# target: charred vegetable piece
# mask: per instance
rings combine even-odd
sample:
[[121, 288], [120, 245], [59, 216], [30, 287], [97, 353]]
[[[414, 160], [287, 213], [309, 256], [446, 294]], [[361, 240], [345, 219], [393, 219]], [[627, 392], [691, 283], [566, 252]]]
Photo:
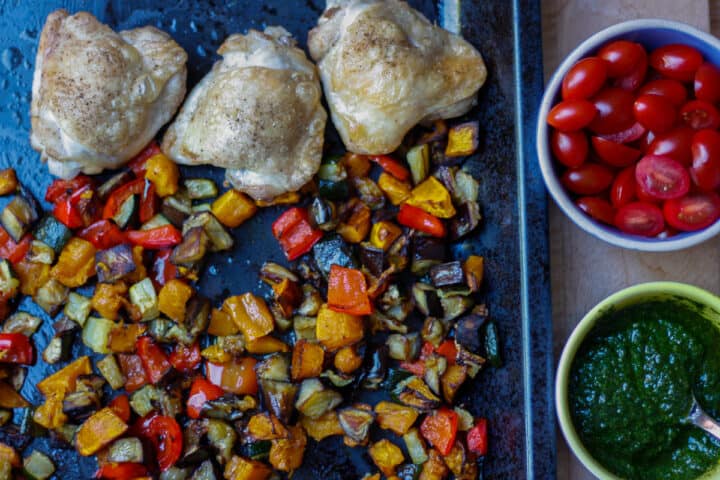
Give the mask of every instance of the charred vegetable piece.
[[162, 214], [177, 228], [181, 228], [187, 217], [193, 214], [192, 201], [184, 192], [178, 192], [176, 195], [170, 196], [163, 199], [161, 207]]
[[406, 203], [423, 210], [432, 216], [445, 219], [453, 217], [456, 213], [450, 193], [440, 181], [432, 175], [425, 180], [413, 189]]
[[235, 443], [237, 436], [233, 428], [222, 420], [214, 419], [210, 419], [208, 423], [208, 431], [207, 435], [209, 444], [217, 451], [216, 457], [219, 463], [222, 464], [229, 462], [232, 455], [233, 446]]
[[457, 432], [457, 426], [458, 418], [457, 413], [446, 408], [442, 408], [425, 417], [420, 429], [423, 437], [443, 455], [448, 455], [454, 445]]
[[405, 435], [415, 422], [420, 413], [414, 408], [385, 401], [381, 401], [375, 407], [375, 412], [377, 416], [378, 425], [383, 429], [388, 429], [399, 435]]
[[327, 305], [323, 305], [318, 313], [316, 323], [316, 339], [329, 350], [336, 350], [360, 341], [364, 335], [364, 327], [362, 318], [358, 316], [331, 310]]
[[0, 408], [6, 409], [23, 408], [31, 407], [30, 405], [20, 394], [16, 389], [4, 381], [0, 381]]
[[288, 427], [289, 434], [287, 438], [273, 440], [269, 454], [269, 460], [274, 469], [280, 471], [291, 472], [298, 468], [302, 465], [303, 458], [307, 441], [307, 437], [305, 432], [302, 427], [297, 425]]
[[456, 240], [466, 235], [474, 230], [478, 226], [480, 221], [482, 218], [480, 211], [479, 206], [476, 202], [465, 202], [458, 207], [458, 212], [456, 216], [450, 220], [449, 227], [450, 239]]
[[372, 313], [373, 308], [367, 293], [367, 287], [364, 274], [359, 270], [332, 265], [328, 282], [328, 307], [334, 311], [356, 315], [366, 315]]
[[308, 342], [302, 339], [296, 342], [293, 351], [291, 373], [291, 377], [293, 381], [299, 381], [307, 378], [318, 377], [322, 371], [324, 359], [324, 350], [320, 345]]
[[0, 222], [12, 239], [16, 242], [20, 242], [23, 236], [31, 229], [33, 225], [38, 219], [38, 213], [39, 209], [37, 203], [30, 193], [22, 190], [19, 194], [15, 195], [11, 201], [7, 204], [0, 215]]
[[377, 247], [368, 242], [362, 242], [359, 246], [359, 255], [362, 266], [373, 276], [378, 277], [382, 274], [384, 268], [385, 258], [385, 253], [382, 248]]
[[400, 224], [435, 237], [441, 238], [446, 236], [446, 230], [444, 224], [440, 219], [428, 213], [421, 209], [408, 204], [404, 203], [398, 212], [397, 219]]
[[338, 411], [338, 416], [339, 422], [346, 436], [356, 444], [360, 445], [365, 443], [368, 439], [370, 428], [375, 420], [375, 415], [366, 404], [360, 406], [346, 407]]
[[318, 379], [306, 379], [301, 384], [297, 399], [295, 406], [302, 415], [311, 418], [317, 418], [328, 411], [333, 409], [342, 402], [342, 396], [337, 392], [327, 388]]
[[85, 420], [92, 414], [100, 408], [100, 400], [97, 393], [93, 391], [77, 391], [67, 394], [63, 400], [63, 413], [74, 423], [81, 423]]
[[33, 240], [31, 243], [30, 248], [26, 256], [27, 260], [32, 263], [41, 263], [51, 265], [54, 263], [55, 253], [53, 249], [41, 241]]
[[224, 473], [224, 478], [227, 480], [265, 480], [271, 475], [272, 471], [268, 466], [260, 462], [243, 458], [238, 456], [233, 456], [227, 464]]
[[298, 207], [294, 207], [287, 210], [272, 223], [272, 231], [274, 236], [279, 242], [288, 260], [294, 260], [308, 252], [322, 238], [323, 232], [313, 227], [309, 220], [309, 215], [306, 209]]
[[115, 325], [112, 321], [104, 318], [96, 317], [89, 317], [85, 323], [83, 328], [82, 337], [83, 343], [92, 350], [97, 353], [110, 353], [108, 346], [108, 341], [112, 330]]
[[415, 235], [411, 241], [411, 257], [412, 259], [411, 270], [414, 275], [422, 276], [432, 267], [439, 264], [445, 260], [446, 256], [446, 244], [440, 239], [432, 237], [421, 236]]
[[113, 389], [117, 390], [123, 387], [125, 383], [125, 379], [113, 354], [109, 354], [97, 362], [96, 365], [98, 369], [110, 386]]
[[459, 317], [472, 307], [474, 303], [473, 299], [469, 296], [463, 295], [454, 295], [450, 296], [441, 296], [440, 300], [443, 310], [443, 320], [449, 321]]
[[465, 278], [463, 270], [460, 261], [455, 261], [441, 264], [431, 267], [429, 273], [434, 286], [438, 288], [443, 287], [455, 286], [464, 284]]
[[459, 389], [465, 381], [467, 377], [467, 368], [459, 365], [448, 365], [440, 380], [443, 397], [451, 405]]
[[487, 360], [490, 365], [496, 368], [502, 366], [502, 361], [500, 349], [500, 341], [497, 326], [494, 322], [487, 322], [482, 328], [481, 336], [483, 348], [481, 349], [482, 354]]
[[384, 207], [385, 203], [385, 197], [379, 187], [372, 179], [364, 177], [354, 177], [352, 180], [360, 200], [372, 210], [375, 211]]
[[400, 205], [410, 197], [411, 191], [411, 187], [409, 183], [400, 180], [389, 174], [383, 172], [378, 179], [378, 186], [394, 206]]
[[338, 217], [335, 205], [329, 200], [319, 197], [315, 197], [310, 207], [309, 214], [312, 221], [318, 228], [324, 231], [330, 231], [334, 230], [338, 222]]
[[229, 314], [240, 330], [248, 340], [253, 340], [264, 336], [272, 332], [274, 328], [274, 319], [264, 300], [250, 293], [247, 293], [242, 295], [230, 297], [226, 299], [223, 305], [223, 310]]
[[329, 276], [332, 265], [348, 268], [357, 268], [358, 264], [353, 255], [352, 250], [348, 244], [338, 235], [331, 235], [316, 243], [312, 249], [315, 262], [319, 270], [325, 277]]
[[460, 124], [449, 129], [448, 136], [448, 142], [445, 151], [445, 156], [450, 157], [456, 157], [472, 155], [477, 150], [479, 143], [479, 122], [473, 121]]
[[60, 253], [67, 242], [72, 236], [71, 230], [52, 216], [53, 215], [47, 215], [40, 220], [34, 232], [35, 239], [49, 246], [56, 254]]
[[424, 442], [417, 428], [413, 428], [403, 435], [403, 439], [406, 445], [410, 457], [414, 464], [421, 465], [428, 460], [427, 450]]
[[292, 414], [294, 406], [294, 402], [298, 389], [298, 385], [285, 381], [260, 378], [259, 383], [263, 398], [263, 403], [272, 413], [286, 423]]
[[135, 222], [137, 215], [139, 200], [139, 195], [130, 195], [121, 202], [116, 212], [112, 214], [111, 218], [120, 229], [125, 229]]
[[481, 342], [480, 329], [485, 323], [486, 319], [486, 316], [477, 314], [470, 314], [457, 321], [455, 328], [455, 341], [464, 348], [475, 353], [480, 353], [482, 344]]
[[187, 231], [183, 236], [182, 242], [174, 248], [171, 257], [171, 261], [175, 264], [192, 264], [201, 261], [208, 251], [209, 238], [202, 227], [196, 227]]
[[38, 289], [33, 299], [45, 312], [52, 316], [54, 316], [65, 302], [69, 291], [67, 287], [55, 279], [51, 279]]
[[16, 312], [5, 321], [2, 328], [2, 333], [20, 333], [28, 337], [32, 336], [32, 334], [36, 332], [42, 322], [40, 318], [25, 312]]
[[363, 388], [371, 390], [378, 389], [386, 377], [388, 369], [388, 348], [384, 345], [377, 347], [370, 356], [370, 362], [362, 378], [362, 384]]
[[287, 437], [289, 435], [288, 431], [282, 423], [274, 415], [267, 413], [258, 413], [251, 417], [247, 427], [248, 434], [255, 440], [274, 440]]
[[108, 448], [108, 461], [122, 463], [126, 462], [143, 463], [144, 459], [143, 452], [143, 447], [141, 441], [135, 437], [130, 437], [117, 440]]
[[370, 221], [371, 211], [360, 199], [354, 198], [345, 204], [342, 209], [341, 216], [344, 220], [337, 226], [336, 231], [343, 239], [349, 243], [358, 243], [364, 240], [370, 230]]
[[138, 308], [142, 321], [146, 321], [154, 319], [158, 317], [160, 312], [158, 305], [158, 299], [152, 281], [148, 278], [145, 279], [131, 286], [129, 290], [129, 296], [132, 304]]
[[403, 335], [401, 334], [393, 334], [389, 335], [386, 341], [390, 358], [400, 361], [412, 361], [420, 354], [421, 340], [418, 332], [414, 332], [412, 333]]
[[421, 379], [415, 376], [411, 376], [397, 384], [393, 391], [393, 395], [402, 403], [408, 406], [413, 407], [421, 411], [428, 411], [438, 407], [440, 404], [440, 400], [428, 387]]
[[340, 161], [341, 157], [334, 156], [324, 159], [318, 171], [318, 176], [319, 182], [318, 191], [320, 196], [332, 200], [345, 200], [349, 195], [350, 187], [347, 178], [347, 173], [344, 166]]

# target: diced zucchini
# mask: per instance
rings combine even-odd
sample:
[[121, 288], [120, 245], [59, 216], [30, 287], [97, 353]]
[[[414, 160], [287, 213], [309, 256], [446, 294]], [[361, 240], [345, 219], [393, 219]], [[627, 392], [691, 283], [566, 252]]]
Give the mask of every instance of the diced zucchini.
[[428, 144], [422, 144], [414, 147], [409, 150], [406, 155], [406, 159], [410, 167], [413, 183], [417, 185], [427, 178], [430, 164], [429, 159], [430, 155], [429, 146]]
[[29, 337], [36, 332], [42, 322], [42, 319], [25, 312], [17, 312], [7, 319], [4, 324], [2, 329], [3, 333], [21, 333]]
[[38, 211], [36, 201], [31, 197], [29, 193], [23, 192], [19, 194], [15, 195], [11, 201], [5, 207], [0, 215], [0, 221], [7, 232], [11, 236], [15, 242], [19, 242], [26, 233], [29, 232], [32, 226], [38, 219]]
[[158, 213], [140, 227], [140, 230], [144, 230], [144, 231], [153, 229], [171, 224], [171, 222], [162, 214]]
[[199, 467], [194, 471], [190, 480], [218, 480], [213, 464], [211, 460], [206, 460], [201, 463]]
[[40, 263], [49, 265], [53, 264], [55, 257], [55, 251], [48, 245], [38, 240], [33, 240], [26, 257], [29, 262], [36, 263]]
[[458, 431], [468, 431], [473, 428], [475, 421], [473, 415], [468, 411], [460, 407], [456, 406], [454, 409], [458, 416]]
[[410, 457], [414, 464], [419, 465], [425, 463], [428, 459], [428, 457], [424, 443], [417, 429], [413, 428], [404, 435], [403, 434], [403, 439], [406, 445]]
[[146, 278], [130, 287], [129, 292], [129, 296], [132, 303], [139, 308], [142, 321], [148, 321], [159, 317], [159, 313], [158, 299], [154, 287], [150, 278]]
[[237, 435], [234, 429], [224, 421], [217, 419], [209, 419], [208, 424], [208, 432], [207, 437], [210, 444], [217, 452], [217, 456], [221, 463], [228, 463], [233, 453], [233, 446], [237, 438]]
[[132, 437], [127, 438], [122, 438], [117, 440], [109, 447], [107, 460], [111, 462], [116, 462], [121, 463], [126, 462], [139, 463], [143, 463], [144, 459], [143, 454], [143, 447], [141, 442], [138, 438]]
[[188, 479], [192, 472], [192, 467], [181, 468], [174, 466], [160, 473], [159, 480], [188, 480]]
[[156, 387], [150, 385], [146, 385], [134, 392], [131, 397], [130, 404], [133, 410], [141, 417], [146, 415], [156, 408], [153, 404], [153, 402], [157, 397]]
[[487, 322], [483, 327], [482, 337], [483, 339], [483, 356], [487, 359], [489, 364], [494, 367], [498, 367], [502, 366], [502, 360], [500, 350], [500, 340], [496, 324], [493, 322]]
[[476, 202], [479, 194], [479, 185], [476, 179], [463, 170], [458, 170], [455, 176], [456, 189], [454, 193], [454, 199], [457, 204], [461, 204], [467, 202]]
[[264, 440], [247, 443], [244, 447], [244, 454], [249, 458], [256, 460], [265, 460], [268, 458], [272, 444], [271, 441]]
[[96, 365], [101, 374], [112, 388], [116, 390], [122, 388], [125, 384], [125, 378], [113, 354], [109, 354], [97, 362]]
[[120, 229], [126, 229], [130, 224], [134, 217], [139, 201], [137, 195], [131, 195], [122, 203], [115, 214], [112, 218]]
[[14, 296], [14, 292], [19, 288], [20, 284], [19, 280], [15, 276], [11, 269], [10, 264], [7, 260], [2, 259], [0, 262], [0, 291], [10, 293], [10, 297]]
[[23, 473], [32, 480], [44, 480], [52, 476], [55, 471], [55, 467], [49, 457], [42, 453], [36, 450], [34, 450], [29, 456], [24, 459], [23, 464]]
[[95, 352], [105, 354], [110, 352], [107, 346], [110, 333], [115, 324], [110, 320], [98, 317], [89, 317], [84, 326], [82, 334], [82, 339], [84, 344]]
[[184, 194], [184, 192], [180, 192], [175, 195], [164, 198], [162, 204], [161, 211], [172, 224], [180, 229], [188, 216], [192, 215], [192, 203], [189, 197]]
[[224, 227], [211, 212], [201, 212], [193, 215], [184, 222], [182, 230], [184, 234], [191, 229], [199, 226], [203, 227], [210, 240], [210, 247], [211, 251], [221, 251], [231, 249], [234, 243], [233, 239]]
[[110, 193], [118, 187], [127, 183], [131, 181], [135, 177], [130, 169], [124, 170], [114, 175], [102, 184], [97, 190], [98, 195], [101, 200], [106, 200]]
[[193, 205], [192, 209], [193, 213], [210, 212], [211, 212], [212, 208], [212, 204], [210, 203], [199, 203], [201, 204]]
[[70, 292], [67, 299], [67, 302], [64, 309], [64, 313], [68, 318], [76, 323], [81, 327], [83, 327], [89, 315], [92, 308], [91, 299], [82, 295], [78, 294], [74, 292]]
[[67, 242], [72, 236], [72, 231], [50, 214], [41, 219], [34, 232], [34, 236], [36, 240], [42, 242], [52, 248], [56, 254], [60, 253]]
[[38, 289], [33, 299], [42, 309], [53, 317], [65, 302], [69, 293], [69, 289], [64, 285], [52, 277], [51, 279]]
[[212, 198], [218, 196], [218, 190], [216, 185], [212, 180], [206, 179], [187, 179], [184, 183], [188, 195], [191, 199], [195, 200]]

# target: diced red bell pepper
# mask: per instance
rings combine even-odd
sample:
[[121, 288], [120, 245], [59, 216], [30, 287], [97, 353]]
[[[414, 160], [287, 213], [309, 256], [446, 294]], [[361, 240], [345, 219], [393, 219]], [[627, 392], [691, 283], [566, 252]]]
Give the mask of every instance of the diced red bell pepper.
[[145, 189], [146, 181], [144, 178], [138, 178], [122, 185], [113, 190], [108, 196], [102, 214], [102, 218], [109, 219], [113, 217], [118, 211], [123, 202], [133, 195], [142, 195]]
[[63, 196], [68, 196], [79, 189], [87, 185], [92, 185], [92, 179], [85, 175], [79, 175], [69, 180], [55, 179], [48, 188], [45, 195], [45, 200], [51, 203], [54, 203]]
[[79, 215], [81, 219], [81, 226], [88, 226], [97, 220], [99, 220], [100, 214], [100, 209], [96, 193], [92, 185], [88, 184], [78, 189], [70, 195], [70, 203]]
[[448, 455], [452, 449], [456, 439], [458, 422], [458, 414], [453, 410], [443, 407], [435, 412], [427, 415], [421, 425], [420, 429], [423, 437], [439, 451], [443, 455]]
[[156, 187], [152, 182], [146, 179], [145, 182], [144, 188], [141, 194], [139, 212], [139, 219], [141, 223], [145, 223], [158, 213], [160, 204], [159, 203], [159, 198], [156, 193]]
[[483, 456], [487, 454], [488, 450], [488, 433], [487, 418], [479, 418], [473, 428], [468, 431], [467, 438], [468, 449], [478, 455]]
[[155, 343], [151, 337], [144, 336], [139, 338], [136, 343], [137, 354], [139, 356], [148, 379], [152, 384], [156, 384], [171, 370], [172, 366], [167, 357], [163, 349]]
[[178, 274], [177, 267], [170, 260], [172, 253], [172, 249], [164, 249], [158, 251], [155, 256], [152, 271], [153, 269], [153, 274], [152, 279], [156, 287], [161, 287], [172, 279], [177, 278]]
[[33, 364], [34, 349], [28, 337], [20, 333], [2, 333], [0, 336], [0, 363], [7, 363], [29, 365]]
[[148, 383], [148, 379], [142, 362], [139, 356], [134, 354], [119, 354], [118, 359], [122, 371], [126, 379], [125, 390], [129, 393], [131, 393]]
[[399, 180], [404, 181], [410, 177], [410, 171], [396, 160], [386, 155], [370, 156], [370, 160], [378, 164], [384, 170]]
[[249, 357], [235, 358], [227, 362], [220, 364], [221, 363], [206, 362], [206, 378], [212, 383], [220, 387], [226, 391], [239, 395], [256, 395], [258, 390], [257, 375], [255, 371], [255, 367], [257, 363], [256, 359]]
[[422, 377], [425, 373], [425, 360], [435, 351], [435, 347], [431, 343], [426, 341], [423, 345], [421, 351], [419, 358], [413, 362], [400, 362], [400, 368], [410, 372], [417, 376]]
[[446, 230], [444, 224], [440, 219], [430, 214], [419, 208], [407, 204], [403, 204], [398, 212], [397, 219], [399, 223], [410, 228], [426, 233], [433, 236], [443, 238], [446, 234]]
[[79, 237], [92, 243], [95, 248], [99, 250], [105, 250], [126, 242], [125, 236], [121, 229], [111, 220], [104, 219], [98, 221], [87, 227], [78, 233]]
[[328, 283], [328, 307], [335, 311], [356, 315], [366, 315], [371, 314], [373, 310], [372, 305], [368, 296], [366, 280], [364, 275], [360, 270], [342, 267], [337, 265], [332, 265], [331, 268]]
[[203, 405], [207, 402], [221, 397], [226, 393], [223, 389], [202, 377], [196, 377], [191, 386], [187, 404], [187, 415], [191, 418], [195, 419], [200, 418]]
[[128, 165], [135, 175], [140, 178], [144, 177], [146, 169], [146, 164], [147, 160], [158, 153], [162, 153], [156, 141], [153, 139], [149, 144], [130, 161]]
[[99, 479], [114, 480], [127, 480], [150, 475], [147, 469], [143, 464], [126, 462], [120, 463], [113, 463], [115, 462], [102, 465], [95, 473], [95, 478]]
[[141, 436], [153, 445], [160, 470], [165, 471], [172, 467], [180, 458], [183, 448], [183, 436], [179, 425], [174, 418], [151, 413], [150, 415], [143, 418], [139, 424], [139, 431]]
[[147, 230], [133, 230], [126, 232], [126, 237], [129, 242], [137, 246], [141, 246], [146, 249], [155, 250], [169, 248], [182, 242], [182, 235], [180, 231], [172, 225], [168, 224], [155, 228]]
[[121, 394], [114, 398], [107, 406], [112, 409], [118, 417], [122, 419], [126, 423], [128, 423], [130, 419], [131, 413], [129, 400], [127, 395]]
[[323, 232], [311, 226], [307, 210], [299, 207], [293, 207], [284, 212], [272, 225], [272, 232], [281, 245], [288, 260], [294, 260], [306, 253], [322, 238]]
[[55, 202], [53, 209], [53, 214], [56, 219], [70, 229], [74, 229], [83, 226], [83, 219], [80, 213], [73, 204], [71, 196], [66, 193]]
[[435, 353], [439, 354], [447, 359], [448, 364], [453, 365], [456, 363], [457, 349], [454, 340], [446, 340], [439, 345], [439, 346], [435, 348]]
[[198, 367], [202, 360], [201, 353], [198, 343], [196, 342], [189, 347], [180, 343], [176, 344], [169, 357], [169, 361], [176, 370], [187, 373], [192, 371]]
[[5, 259], [14, 265], [24, 259], [30, 248], [33, 238], [31, 234], [26, 234], [19, 243], [16, 243], [9, 235], [5, 229], [0, 226], [0, 259]]

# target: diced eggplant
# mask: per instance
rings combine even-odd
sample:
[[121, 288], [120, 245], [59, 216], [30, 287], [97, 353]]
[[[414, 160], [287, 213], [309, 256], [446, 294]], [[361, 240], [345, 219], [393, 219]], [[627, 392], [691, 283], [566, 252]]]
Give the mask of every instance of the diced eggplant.
[[29, 192], [21, 188], [20, 193], [16, 194], [10, 202], [5, 207], [0, 215], [0, 222], [10, 236], [15, 242], [19, 242], [25, 234], [29, 232], [33, 225], [38, 219], [40, 210], [36, 201]]
[[468, 375], [474, 379], [477, 374], [482, 368], [486, 361], [486, 359], [461, 347], [457, 351], [456, 362], [459, 365], [467, 367]]
[[182, 455], [175, 465], [177, 468], [184, 468], [192, 466], [209, 458], [211, 448], [201, 445], [202, 438], [206, 436], [208, 428], [208, 419], [189, 420], [184, 426], [183, 433], [183, 450]]
[[67, 287], [52, 277], [42, 286], [38, 290], [33, 298], [34, 302], [40, 306], [43, 310], [51, 316], [55, 315], [66, 301], [69, 291]]
[[209, 238], [202, 227], [196, 227], [187, 231], [183, 236], [183, 241], [174, 248], [171, 256], [171, 260], [175, 265], [188, 264], [198, 262], [203, 259], [207, 252], [209, 242]]
[[454, 261], [432, 266], [429, 271], [429, 274], [433, 284], [436, 288], [453, 286], [464, 285], [465, 281], [462, 265], [460, 261]]
[[362, 242], [359, 246], [359, 254], [362, 266], [366, 268], [373, 276], [378, 277], [382, 274], [384, 268], [385, 258], [385, 253], [383, 249], [375, 246], [368, 242]]
[[297, 316], [293, 317], [293, 324], [296, 340], [301, 340], [316, 341], [316, 317], [302, 316]]
[[5, 321], [2, 330], [3, 333], [21, 333], [29, 337], [33, 335], [38, 329], [42, 322], [40, 318], [25, 312], [16, 312]]
[[393, 334], [389, 335], [386, 341], [390, 358], [400, 361], [412, 361], [416, 359], [420, 352], [421, 344], [421, 339], [418, 332], [414, 332], [405, 335], [399, 334]]
[[316, 418], [333, 409], [342, 402], [342, 397], [338, 392], [324, 386], [319, 379], [304, 379], [301, 385], [295, 405], [299, 412], [305, 416], [311, 418]]
[[121, 388], [125, 385], [125, 378], [113, 354], [109, 354], [102, 359], [96, 362], [96, 366], [101, 374], [105, 379], [112, 389], [117, 390]]
[[14, 297], [20, 285], [20, 282], [14, 274], [8, 261], [4, 259], [0, 259], [0, 291], [2, 292], [10, 298]]
[[220, 478], [216, 472], [213, 463], [209, 460], [204, 460], [200, 465], [192, 474], [189, 480], [216, 480]]
[[97, 193], [100, 200], [105, 201], [110, 194], [114, 190], [118, 187], [127, 183], [133, 180], [134, 176], [132, 170], [126, 169], [114, 175], [106, 181], [97, 189]]
[[414, 184], [417, 185], [427, 178], [429, 170], [430, 147], [426, 144], [422, 144], [415, 146], [408, 151], [406, 155], [406, 159], [410, 167], [411, 174]]
[[186, 220], [183, 225], [183, 235], [189, 230], [198, 226], [203, 227], [210, 240], [210, 251], [221, 251], [228, 250], [233, 247], [234, 242], [232, 237], [225, 228], [215, 217], [211, 212], [201, 212], [193, 215]]
[[477, 149], [479, 145], [479, 121], [469, 121], [453, 126], [448, 133], [448, 140], [445, 152], [447, 157], [462, 157], [472, 155]]
[[430, 157], [432, 165], [440, 166], [440, 168], [461, 165], [464, 161], [464, 157], [450, 157], [445, 155], [445, 141], [436, 141], [430, 143]]
[[319, 196], [314, 198], [309, 210], [311, 220], [318, 228], [324, 231], [330, 231], [334, 230], [338, 223], [338, 219], [337, 208], [333, 202]]
[[465, 381], [467, 377], [467, 368], [459, 365], [449, 365], [440, 378], [443, 397], [447, 403], [452, 404], [458, 391]]
[[0, 427], [2, 427], [8, 424], [12, 419], [12, 414], [13, 414], [12, 410], [8, 409], [0, 409]]
[[399, 383], [407, 379], [413, 375], [405, 369], [394, 368], [390, 367], [388, 371], [386, 378], [382, 385], [383, 389], [389, 392], [393, 392]]
[[136, 221], [136, 213], [139, 202], [138, 195], [130, 195], [121, 203], [117, 211], [113, 216], [112, 219], [120, 229], [124, 230]]
[[387, 315], [379, 310], [375, 310], [370, 316], [369, 319], [370, 327], [373, 334], [379, 332], [390, 331], [403, 334], [407, 333], [407, 326], [400, 321]]
[[55, 254], [59, 254], [67, 242], [72, 236], [72, 231], [67, 227], [56, 219], [53, 215], [47, 215], [40, 220], [34, 232], [34, 236], [36, 240], [44, 243], [54, 250]]
[[477, 202], [479, 194], [479, 185], [476, 179], [469, 173], [459, 168], [455, 175], [455, 181], [457, 189], [453, 198], [454, 202], [459, 205], [468, 202]]
[[303, 296], [303, 300], [299, 307], [296, 309], [296, 313], [301, 316], [316, 316], [322, 304], [322, 298], [316, 288], [308, 284], [302, 284]]
[[81, 391], [67, 394], [63, 400], [63, 413], [68, 416], [72, 423], [82, 423], [91, 415], [100, 408], [100, 400], [97, 393], [92, 391]]
[[399, 466], [396, 472], [396, 477], [400, 480], [418, 480], [419, 476], [421, 472], [422, 466], [413, 463], [409, 463]]
[[491, 321], [486, 323], [483, 327], [481, 335], [483, 348], [482, 349], [482, 354], [487, 360], [490, 365], [496, 368], [502, 366], [502, 361], [500, 345], [500, 339], [496, 323]]
[[375, 420], [375, 416], [373, 412], [362, 408], [349, 407], [338, 410], [338, 418], [340, 425], [347, 436], [356, 443], [361, 444], [368, 439], [370, 428]]
[[339, 388], [343, 388], [349, 385], [354, 382], [355, 378], [354, 376], [340, 373], [336, 372], [333, 370], [327, 370], [320, 375], [321, 378], [325, 378], [334, 386]]
[[210, 444], [216, 451], [216, 459], [221, 465], [227, 463], [230, 459], [233, 453], [233, 447], [237, 438], [237, 434], [233, 428], [222, 420], [214, 419], [210, 419], [208, 423], [208, 430], [207, 437]]
[[442, 356], [434, 354], [425, 359], [425, 369], [423, 379], [428, 386], [436, 395], [440, 395], [441, 391], [441, 386], [440, 382], [441, 376], [445, 373], [447, 366], [447, 359]]
[[116, 462], [121, 463], [126, 462], [139, 463], [143, 463], [144, 459], [142, 442], [137, 437], [129, 437], [116, 440], [108, 449], [108, 455], [107, 460], [111, 462]]
[[453, 320], [459, 317], [472, 307], [474, 304], [472, 297], [463, 295], [455, 295], [451, 296], [444, 296], [440, 298], [444, 313], [443, 318], [445, 320]]
[[290, 360], [288, 355], [278, 353], [269, 356], [257, 364], [255, 368], [258, 378], [262, 380], [290, 381]]
[[27, 368], [16, 365], [7, 368], [9, 376], [7, 380], [13, 388], [17, 391], [21, 390], [27, 376]]
[[[165, 343], [182, 343], [183, 345], [190, 346], [196, 341], [197, 335], [192, 333], [183, 325], [173, 322], [172, 321], [169, 329], [165, 333]], [[221, 338], [228, 338], [226, 337], [218, 337]]]
[[403, 234], [392, 244], [386, 254], [387, 264], [398, 272], [403, 271], [407, 266], [409, 259], [409, 254], [411, 239], [414, 236]]
[[292, 415], [294, 406], [294, 401], [298, 391], [298, 385], [285, 381], [260, 379], [259, 384], [265, 408], [271, 412], [282, 421], [287, 423]]
[[415, 275], [422, 276], [432, 267], [439, 264], [445, 260], [446, 256], [446, 244], [443, 240], [433, 237], [416, 235], [412, 237], [411, 246], [412, 257], [411, 272]]
[[382, 191], [376, 183], [372, 179], [365, 177], [357, 177], [352, 180], [356, 190], [356, 191], [360, 199], [373, 211], [383, 208], [385, 204], [385, 197]]
[[399, 401], [404, 404], [418, 409], [425, 412], [432, 410], [439, 407], [441, 403], [441, 399], [435, 395], [425, 383], [419, 378], [415, 376], [411, 376], [397, 384], [396, 388], [393, 392], [393, 396]]
[[458, 417], [458, 431], [468, 431], [473, 428], [475, 424], [475, 420], [473, 416], [470, 412], [465, 409], [458, 406], [455, 406], [453, 410], [457, 413]]
[[161, 212], [172, 224], [178, 228], [182, 228], [183, 224], [188, 217], [193, 214], [191, 199], [183, 194], [180, 193], [164, 198], [161, 207]]
[[55, 471], [55, 466], [48, 456], [36, 450], [34, 450], [30, 455], [23, 460], [23, 474], [30, 480], [45, 480], [51, 477]]
[[158, 213], [148, 220], [148, 221], [141, 225], [140, 230], [144, 231], [151, 230], [161, 227], [166, 226], [172, 224], [162, 213]]
[[202, 295], [196, 294], [187, 302], [185, 314], [184, 325], [191, 336], [196, 336], [205, 331], [209, 323], [211, 307], [210, 301]]
[[218, 196], [218, 190], [216, 184], [212, 180], [206, 179], [194, 178], [185, 180], [184, 184], [187, 195], [190, 199], [197, 200], [212, 198]]
[[138, 415], [143, 416], [153, 410], [160, 410], [164, 416], [174, 416], [182, 412], [182, 394], [177, 385], [171, 385], [165, 388], [162, 388], [151, 385], [146, 385], [134, 392], [131, 397], [130, 404], [133, 409]]
[[388, 369], [388, 347], [384, 345], [376, 347], [370, 356], [370, 361], [363, 372], [361, 384], [363, 389], [373, 390], [378, 389], [386, 377]]
[[92, 309], [92, 303], [90, 298], [81, 295], [74, 292], [70, 292], [67, 299], [67, 302], [64, 308], [64, 312], [65, 316], [76, 323], [81, 327], [84, 325]]
[[260, 271], [260, 278], [266, 283], [271, 286], [281, 282], [286, 279], [292, 282], [299, 282], [299, 278], [292, 272], [286, 268], [274, 262], [265, 262]]
[[158, 301], [155, 289], [150, 278], [146, 278], [133, 285], [129, 288], [129, 297], [131, 301], [139, 310], [142, 321], [147, 321], [152, 320], [158, 317], [160, 312], [159, 313]]
[[447, 324], [440, 319], [433, 317], [427, 317], [424, 322], [421, 332], [421, 335], [424, 341], [431, 343], [434, 345], [439, 345], [447, 333]]
[[100, 375], [91, 374], [87, 375], [82, 375], [77, 378], [76, 383], [75, 391], [87, 391], [96, 393], [101, 394], [103, 388], [105, 384], [105, 380]]
[[449, 235], [452, 240], [456, 240], [473, 231], [479, 224], [482, 216], [477, 202], [465, 202], [458, 207], [456, 215], [449, 221]]
[[98, 277], [98, 281], [102, 283], [113, 283], [136, 270], [137, 266], [134, 259], [132, 248], [126, 244], [121, 244], [110, 248], [96, 252], [95, 259], [96, 270]]
[[38, 240], [33, 240], [26, 256], [27, 261], [34, 263], [39, 263], [49, 265], [53, 265], [55, 258], [55, 251], [45, 243]]
[[487, 315], [483, 315], [472, 313], [458, 320], [455, 325], [455, 342], [464, 348], [474, 353], [481, 353], [482, 345], [480, 331], [481, 327], [486, 323]]
[[[435, 120], [433, 123], [433, 130], [425, 133], [418, 139], [417, 144], [429, 144], [435, 142], [440, 142], [445, 140], [448, 132], [448, 128], [446, 122], [443, 120]], [[422, 462], [413, 462], [416, 463], [424, 463]]]
[[61, 337], [53, 337], [48, 343], [48, 344], [43, 352], [42, 357], [45, 362], [49, 364], [54, 364], [60, 361], [63, 354], [63, 342]]
[[204, 417], [228, 421], [236, 421], [242, 418], [246, 411], [257, 408], [257, 401], [251, 396], [240, 397], [233, 395], [227, 394], [217, 399], [205, 402], [201, 410], [201, 415]]
[[348, 268], [358, 268], [358, 264], [353, 255], [351, 247], [337, 234], [331, 234], [321, 240], [313, 246], [313, 256], [318, 269], [327, 279], [332, 265], [336, 265]]

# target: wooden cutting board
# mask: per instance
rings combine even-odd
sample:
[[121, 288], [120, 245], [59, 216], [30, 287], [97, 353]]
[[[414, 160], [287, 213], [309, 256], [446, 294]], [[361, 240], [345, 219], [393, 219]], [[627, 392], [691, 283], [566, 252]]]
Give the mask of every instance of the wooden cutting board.
[[[555, 354], [557, 359], [573, 327], [591, 307], [610, 294], [627, 286], [648, 281], [671, 280], [693, 284], [720, 295], [720, 236], [688, 250], [669, 253], [641, 253], [614, 247], [594, 238], [577, 227], [550, 201], [550, 252]], [[542, 0], [543, 42], [546, 80], [566, 55], [582, 41], [597, 31], [620, 21], [638, 18], [665, 18], [684, 22], [720, 36], [720, 0]], [[584, 480], [594, 478], [572, 454], [558, 430], [557, 478], [561, 480]]]

